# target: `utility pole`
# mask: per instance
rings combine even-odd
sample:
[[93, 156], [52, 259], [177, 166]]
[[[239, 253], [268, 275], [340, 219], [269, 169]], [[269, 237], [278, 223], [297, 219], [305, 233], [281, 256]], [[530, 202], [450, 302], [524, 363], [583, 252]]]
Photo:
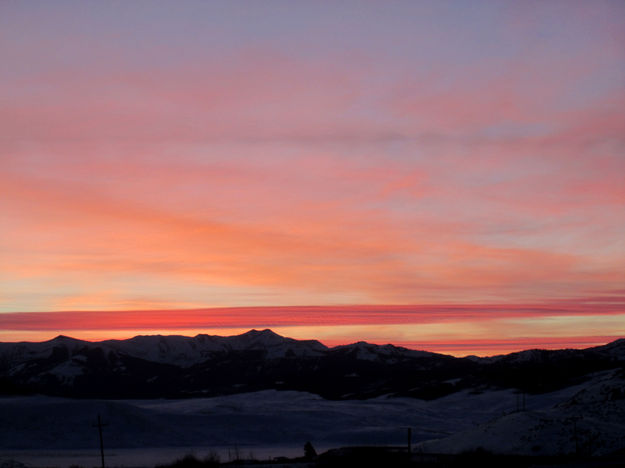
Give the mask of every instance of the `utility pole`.
[[408, 454], [412, 453], [411, 452], [412, 436], [412, 429], [413, 428], [409, 427], [407, 429], [407, 444]]
[[579, 417], [581, 416], [575, 416], [571, 418], [573, 421], [573, 435], [575, 443], [575, 450], [576, 456], [580, 456], [580, 446], [578, 436], [577, 425], [577, 421], [583, 418]]
[[92, 427], [98, 427], [100, 445], [101, 463], [101, 468], [105, 468], [104, 456], [103, 443], [102, 427], [109, 425], [107, 424], [102, 423], [100, 414], [98, 414], [97, 423], [98, 424], [93, 424]]

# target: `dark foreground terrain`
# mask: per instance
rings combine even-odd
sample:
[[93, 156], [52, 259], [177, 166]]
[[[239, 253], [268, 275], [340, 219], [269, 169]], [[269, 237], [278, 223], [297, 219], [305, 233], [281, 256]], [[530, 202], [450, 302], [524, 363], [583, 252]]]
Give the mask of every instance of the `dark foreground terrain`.
[[364, 446], [362, 447], [347, 447], [330, 450], [319, 455], [294, 458], [278, 457], [268, 461], [250, 460], [238, 460], [222, 463], [214, 456], [200, 459], [190, 455], [182, 458], [170, 464], [157, 466], [157, 468], [270, 467], [332, 468], [351, 467], [376, 468], [387, 467], [458, 468], [462, 467], [511, 468], [549, 467], [558, 468], [605, 468], [625, 466], [625, 454], [621, 452], [602, 457], [562, 456], [532, 456], [498, 455], [482, 450], [453, 455], [441, 454], [409, 453], [406, 447], [386, 447]]

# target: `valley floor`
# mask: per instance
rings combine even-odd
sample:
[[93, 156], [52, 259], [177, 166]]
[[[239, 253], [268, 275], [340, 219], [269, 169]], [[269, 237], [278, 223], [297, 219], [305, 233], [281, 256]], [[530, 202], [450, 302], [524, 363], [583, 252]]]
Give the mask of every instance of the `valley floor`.
[[[573, 417], [570, 427], [560, 424], [564, 430], [575, 429], [581, 441], [584, 424], [583, 414], [576, 420], [569, 406], [561, 410], [562, 403], [598, 397], [608, 384], [614, 385], [609, 372], [603, 372], [585, 384], [542, 395], [525, 395], [525, 411], [517, 412], [522, 397], [513, 390], [464, 391], [431, 401], [406, 398], [378, 398], [367, 400], [328, 401], [308, 393], [275, 390], [210, 398], [179, 400], [79, 400], [38, 396], [0, 398], [0, 468], [4, 460], [15, 460], [32, 467], [100, 466], [98, 431], [93, 426], [99, 413], [106, 424], [103, 431], [107, 467], [149, 467], [170, 462], [189, 453], [202, 457], [210, 452], [217, 452], [222, 461], [251, 457], [264, 461], [277, 456], [295, 457], [303, 455], [303, 445], [309, 440], [319, 453], [330, 448], [348, 446], [406, 446], [407, 428], [411, 428], [413, 449], [428, 452], [452, 452], [448, 440], [455, 446], [476, 441], [476, 434], [483, 438], [486, 447], [489, 432], [498, 432], [499, 439], [507, 437], [502, 431], [511, 424], [526, 424], [528, 433], [515, 433], [513, 441], [494, 440], [503, 447], [531, 439], [534, 423]], [[561, 450], [557, 444], [572, 443], [571, 434], [564, 433], [545, 445], [545, 450]], [[617, 438], [625, 438], [625, 425], [607, 421]], [[623, 410], [619, 402], [614, 411]], [[600, 441], [592, 440], [598, 448]]]

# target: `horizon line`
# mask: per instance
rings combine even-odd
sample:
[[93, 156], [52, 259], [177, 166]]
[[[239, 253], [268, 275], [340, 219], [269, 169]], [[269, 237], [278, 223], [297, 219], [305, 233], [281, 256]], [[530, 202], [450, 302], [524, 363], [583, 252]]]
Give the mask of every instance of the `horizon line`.
[[[447, 348], [458, 349], [474, 347], [481, 344], [495, 349], [507, 347], [516, 343], [520, 344], [518, 340], [468, 340], [462, 343], [422, 343], [430, 347], [414, 347], [417, 343], [394, 342], [382, 343], [377, 343], [365, 340], [341, 343], [328, 343], [328, 340], [322, 340], [313, 338], [307, 339], [294, 338], [277, 333], [269, 327], [261, 330], [253, 328], [243, 332], [230, 335], [216, 335], [205, 333], [198, 333], [194, 335], [168, 334], [155, 333], [145, 334], [140, 334], [125, 338], [87, 339], [61, 334], [49, 339], [38, 341], [0, 341], [1, 344], [41, 344], [51, 342], [60, 338], [89, 343], [98, 344], [114, 341], [125, 341], [140, 337], [178, 337], [193, 339], [199, 336], [207, 336], [223, 338], [235, 338], [253, 332], [271, 332], [283, 338], [298, 341], [316, 341], [329, 349], [361, 343], [376, 346], [392, 346], [410, 350], [450, 356], [458, 358], [474, 357], [487, 358], [512, 354], [535, 350], [557, 351], [570, 349], [585, 350], [601, 346], [606, 346], [621, 340], [625, 340], [625, 336], [600, 336], [584, 337], [577, 347], [557, 346], [567, 343], [568, 339], [528, 339], [528, 342], [539, 344], [551, 344], [551, 347], [530, 347], [511, 351], [485, 355], [448, 353], [442, 352]], [[437, 351], [431, 348], [441, 348]]]
[[552, 300], [539, 303], [391, 304], [275, 306], [211, 307], [185, 309], [98, 310], [0, 313], [0, 341], [45, 341], [52, 333], [76, 336], [80, 339], [98, 341], [150, 334], [178, 335], [203, 333], [216, 335], [237, 334], [249, 329], [270, 328], [281, 334], [299, 339], [316, 339], [329, 346], [364, 341], [375, 343], [388, 343], [413, 349], [427, 349], [433, 352], [441, 351], [455, 355], [489, 355], [532, 348], [575, 348], [603, 344], [625, 335], [625, 295], [616, 293], [606, 296]]

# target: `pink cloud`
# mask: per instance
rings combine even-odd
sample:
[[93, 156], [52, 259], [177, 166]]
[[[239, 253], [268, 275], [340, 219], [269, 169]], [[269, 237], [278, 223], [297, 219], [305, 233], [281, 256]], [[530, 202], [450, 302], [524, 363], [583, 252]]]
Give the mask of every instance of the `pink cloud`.
[[598, 296], [576, 300], [571, 299], [534, 304], [501, 304], [389, 305], [237, 307], [202, 309], [172, 310], [77, 311], [0, 313], [0, 326], [6, 330], [68, 330], [179, 329], [269, 327], [304, 325], [308, 326], [394, 324], [418, 324], [469, 321], [490, 321], [494, 319], [571, 316], [621, 315], [625, 313], [625, 298], [621, 296]]
[[[105, 301], [113, 278], [127, 277], [145, 285], [155, 276], [205, 285], [273, 288], [274, 300], [282, 301], [280, 292], [302, 289], [325, 304], [338, 295], [379, 303], [498, 300], [531, 301], [614, 288], [623, 283], [622, 220], [617, 213], [625, 201], [623, 182], [624, 89], [602, 70], [623, 52], [609, 46], [605, 54], [567, 44], [563, 54], [544, 53], [531, 41], [508, 58], [484, 54], [470, 61], [444, 60], [440, 53], [421, 63], [387, 58], [380, 67], [376, 53], [345, 53], [295, 56], [266, 45], [228, 52], [228, 61], [171, 58], [177, 67], [126, 61], [101, 44], [104, 60], [79, 69], [46, 63], [41, 73], [10, 74], [0, 88], [3, 99], [0, 124], [9, 137], [0, 143], [2, 171], [0, 189], [10, 228], [3, 235], [3, 269], [10, 278], [39, 279], [51, 297], [59, 280], [79, 290], [50, 300], [49, 310], [62, 303], [75, 308]], [[540, 29], [526, 8], [523, 15], [503, 15], [502, 38], [517, 38], [520, 31]], [[25, 38], [25, 52], [36, 53], [41, 41]], [[570, 22], [584, 24], [584, 17], [576, 8]], [[163, 297], [151, 297], [146, 302], [171, 304]], [[80, 287], [74, 286], [75, 274], [83, 277]], [[585, 83], [597, 81], [591, 93]], [[183, 299], [196, 305], [198, 297]]]

